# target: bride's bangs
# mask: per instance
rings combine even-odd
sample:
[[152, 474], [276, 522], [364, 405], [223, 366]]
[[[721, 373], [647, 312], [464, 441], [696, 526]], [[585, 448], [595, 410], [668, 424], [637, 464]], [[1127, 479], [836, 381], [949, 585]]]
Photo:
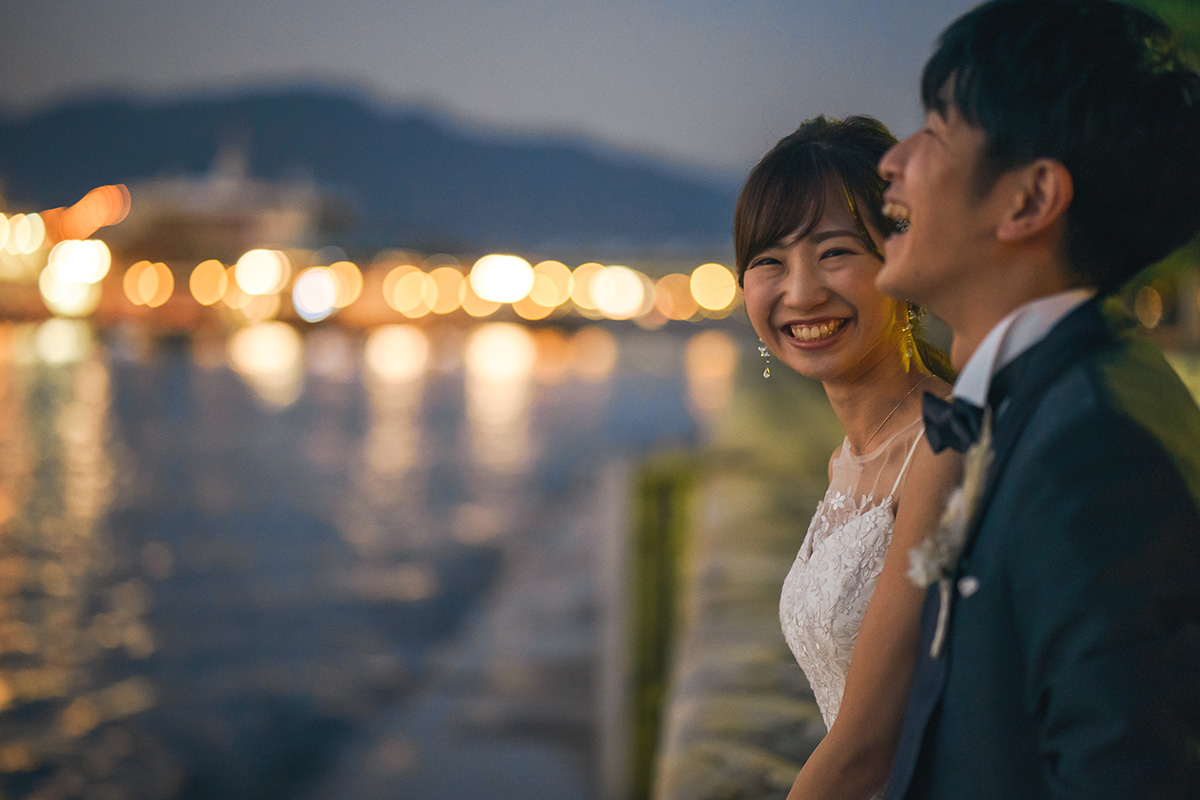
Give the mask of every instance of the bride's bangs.
[[779, 159], [773, 164], [762, 164], [747, 182], [739, 199], [735, 217], [735, 257], [740, 280], [751, 259], [764, 251], [791, 239], [806, 236], [819, 222], [824, 214], [828, 185], [839, 179], [834, 171], [810, 158]]

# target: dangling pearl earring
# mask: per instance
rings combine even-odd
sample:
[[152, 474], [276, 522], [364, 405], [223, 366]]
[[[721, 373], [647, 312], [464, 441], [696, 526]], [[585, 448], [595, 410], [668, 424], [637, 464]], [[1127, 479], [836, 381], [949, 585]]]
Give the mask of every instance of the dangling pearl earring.
[[768, 349], [760, 336], [758, 350], [760, 357], [765, 358], [767, 362], [762, 375], [764, 379], [769, 378], [771, 373], [770, 370], [770, 354]]

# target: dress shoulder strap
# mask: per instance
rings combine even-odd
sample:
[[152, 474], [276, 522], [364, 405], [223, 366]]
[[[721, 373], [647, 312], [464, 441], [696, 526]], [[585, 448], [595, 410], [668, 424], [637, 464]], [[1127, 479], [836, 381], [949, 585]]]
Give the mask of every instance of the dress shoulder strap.
[[922, 439], [925, 432], [923, 426], [909, 450], [907, 455], [898, 474], [889, 496], [894, 497], [905, 475], [912, 458], [918, 445]]

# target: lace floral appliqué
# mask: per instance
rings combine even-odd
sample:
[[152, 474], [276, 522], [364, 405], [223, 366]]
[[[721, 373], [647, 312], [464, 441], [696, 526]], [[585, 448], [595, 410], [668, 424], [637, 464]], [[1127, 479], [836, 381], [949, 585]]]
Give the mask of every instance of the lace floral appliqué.
[[831, 726], [838, 711], [853, 650], [869, 600], [872, 595], [889, 546], [894, 518], [892, 497], [877, 501], [870, 497], [857, 500], [832, 490], [818, 505], [803, 545], [783, 585], [780, 608], [781, 624], [789, 646], [807, 676], [827, 727]]

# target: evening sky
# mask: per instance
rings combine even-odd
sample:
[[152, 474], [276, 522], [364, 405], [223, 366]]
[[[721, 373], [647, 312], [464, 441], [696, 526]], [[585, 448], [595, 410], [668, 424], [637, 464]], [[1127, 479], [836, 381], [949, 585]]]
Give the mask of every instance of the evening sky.
[[879, 0], [512, 0], [418, 0], [309, 0], [269, 3], [258, 0], [9, 0], [0, 30], [0, 109], [16, 115], [85, 94], [126, 92], [146, 97], [311, 82], [364, 90], [382, 103], [416, 103], [441, 108], [462, 123], [512, 131], [577, 134], [622, 148], [729, 175], [741, 175], [768, 147], [808, 115], [870, 113], [904, 134], [920, 124], [917, 84], [920, 69], [941, 29], [973, 4], [970, 0], [883, 2]]

